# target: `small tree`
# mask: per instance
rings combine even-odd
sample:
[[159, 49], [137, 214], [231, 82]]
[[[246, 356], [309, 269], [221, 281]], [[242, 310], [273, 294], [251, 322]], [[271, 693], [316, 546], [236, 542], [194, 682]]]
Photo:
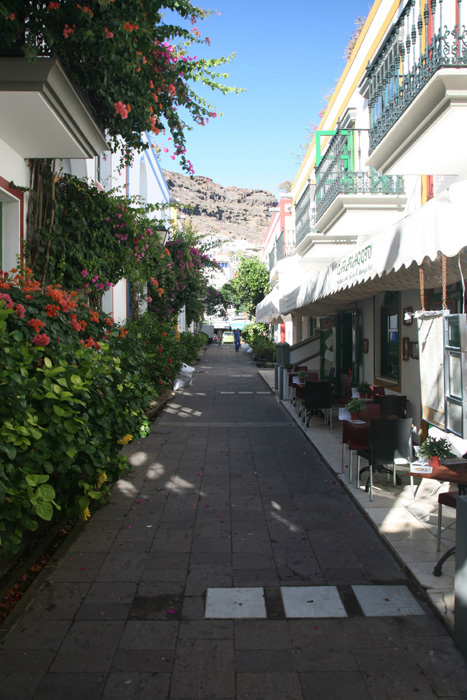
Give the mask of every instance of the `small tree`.
[[238, 267], [236, 276], [230, 283], [236, 297], [236, 308], [243, 307], [250, 318], [254, 318], [256, 306], [261, 302], [270, 290], [269, 279], [269, 273], [265, 264], [258, 258], [249, 258], [242, 256]]

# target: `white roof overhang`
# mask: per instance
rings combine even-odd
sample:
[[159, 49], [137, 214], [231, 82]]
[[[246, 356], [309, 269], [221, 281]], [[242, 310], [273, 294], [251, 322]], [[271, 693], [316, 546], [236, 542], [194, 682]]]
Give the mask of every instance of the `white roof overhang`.
[[24, 158], [87, 158], [100, 154], [108, 148], [104, 135], [96, 123], [57, 59], [51, 58], [38, 58], [33, 64], [20, 57], [16, 58], [0, 58], [0, 138]]

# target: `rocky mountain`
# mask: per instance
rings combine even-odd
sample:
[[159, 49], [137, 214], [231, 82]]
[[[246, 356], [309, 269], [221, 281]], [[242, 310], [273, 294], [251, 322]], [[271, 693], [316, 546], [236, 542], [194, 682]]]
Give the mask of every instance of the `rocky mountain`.
[[193, 178], [184, 175], [163, 170], [164, 175], [173, 200], [188, 207], [184, 212], [192, 218], [195, 228], [202, 234], [210, 233], [219, 238], [245, 239], [250, 243], [259, 246], [263, 244], [272, 216], [269, 210], [277, 205], [277, 199], [270, 193], [264, 190], [253, 190], [236, 187], [224, 187], [215, 183], [207, 177], [197, 176]]

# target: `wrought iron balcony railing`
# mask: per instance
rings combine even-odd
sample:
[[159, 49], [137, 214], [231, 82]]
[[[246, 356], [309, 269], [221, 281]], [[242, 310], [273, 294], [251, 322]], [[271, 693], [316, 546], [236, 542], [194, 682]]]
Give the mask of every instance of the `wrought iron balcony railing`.
[[315, 217], [314, 208], [314, 185], [308, 184], [304, 192], [298, 201], [295, 210], [295, 245], [298, 246], [300, 242], [304, 239], [306, 235], [314, 230]]
[[273, 247], [269, 253], [269, 272], [271, 272], [274, 267], [276, 263], [276, 242]]
[[462, 0], [408, 0], [407, 4], [373, 64], [368, 67], [367, 76], [369, 83], [370, 135], [369, 153], [371, 153], [428, 82], [438, 69], [448, 67], [467, 68], [467, 31], [461, 20], [461, 10]]
[[316, 168], [316, 221], [320, 219], [338, 195], [342, 194], [349, 195], [398, 195], [405, 193], [403, 176], [384, 176], [370, 168], [362, 165], [362, 160], [366, 158], [368, 151], [368, 130], [359, 130], [346, 129], [336, 131], [329, 143], [326, 151]]
[[276, 242], [277, 258], [277, 262], [290, 256], [293, 255], [294, 250], [295, 246], [294, 239], [294, 231], [287, 230], [282, 230], [282, 231]]

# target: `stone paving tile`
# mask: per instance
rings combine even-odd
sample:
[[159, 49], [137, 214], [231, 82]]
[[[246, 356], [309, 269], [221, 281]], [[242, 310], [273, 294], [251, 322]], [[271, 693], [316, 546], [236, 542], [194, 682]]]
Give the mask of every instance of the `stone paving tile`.
[[54, 582], [73, 582], [90, 583], [95, 579], [99, 571], [107, 556], [105, 552], [96, 553], [94, 552], [73, 552], [59, 560], [57, 564], [46, 565], [45, 569], [49, 579]]
[[70, 626], [70, 621], [52, 620], [33, 620], [29, 619], [27, 622], [23, 620], [21, 624], [16, 625], [12, 630], [4, 643], [3, 648], [7, 649], [28, 650], [56, 650], [58, 649]]
[[42, 682], [43, 676], [39, 674], [28, 673], [9, 674], [0, 673], [0, 684], [2, 700], [32, 700], [39, 685]]
[[111, 669], [111, 673], [158, 673], [172, 673], [175, 655], [175, 650], [171, 648], [169, 649], [118, 649], [113, 657]]
[[50, 670], [55, 673], [85, 672], [96, 673], [109, 671], [124, 625], [124, 621], [77, 621], [71, 627], [67, 636], [57, 654]]
[[73, 672], [71, 673], [48, 673], [45, 677], [34, 696], [34, 700], [53, 700], [57, 699], [76, 700], [100, 700], [106, 681], [106, 673]]
[[40, 589], [36, 597], [28, 608], [22, 620], [72, 620], [85, 599], [86, 595], [91, 587], [91, 583], [78, 583], [58, 582], [56, 583], [46, 582]]
[[118, 645], [119, 649], [166, 649], [175, 647], [178, 631], [179, 623], [174, 621], [128, 621], [125, 626]]
[[213, 698], [217, 700], [236, 697], [235, 680], [235, 664], [233, 644], [232, 640], [215, 639], [182, 639], [178, 642], [171, 687], [171, 698]]
[[296, 672], [273, 672], [269, 673], [237, 673], [237, 700], [268, 700], [274, 698], [280, 698], [280, 700], [305, 700], [302, 691], [299, 676]]
[[96, 581], [103, 582], [135, 582], [139, 581], [142, 572], [148, 555], [144, 553], [122, 551], [108, 554], [96, 577]]
[[235, 650], [256, 650], [289, 649], [291, 646], [291, 639], [287, 622], [275, 620], [236, 620], [234, 623], [235, 637]]
[[36, 649], [34, 650], [26, 650], [4, 649], [0, 651], [0, 667], [2, 675], [13, 676], [23, 674], [41, 675], [47, 672], [55, 656], [55, 652], [51, 650]]
[[467, 668], [459, 668], [458, 657], [458, 650], [450, 636], [427, 636], [406, 639], [407, 644], [418, 663], [423, 665], [423, 671], [437, 695], [451, 697], [467, 697]]
[[102, 700], [135, 700], [143, 698], [148, 699], [158, 699], [167, 698], [169, 692], [171, 677], [170, 673], [110, 673], [102, 696]]
[[303, 691], [304, 700], [330, 700], [334, 698], [341, 698], [347, 700], [372, 700], [372, 696], [369, 693], [362, 675], [359, 671], [334, 671], [332, 674], [327, 672], [318, 672], [310, 673], [306, 672], [300, 673], [300, 679]]

